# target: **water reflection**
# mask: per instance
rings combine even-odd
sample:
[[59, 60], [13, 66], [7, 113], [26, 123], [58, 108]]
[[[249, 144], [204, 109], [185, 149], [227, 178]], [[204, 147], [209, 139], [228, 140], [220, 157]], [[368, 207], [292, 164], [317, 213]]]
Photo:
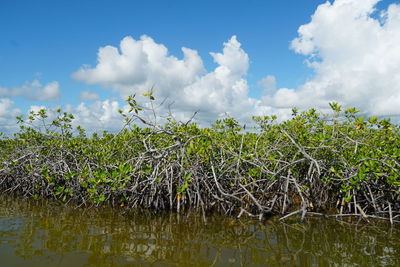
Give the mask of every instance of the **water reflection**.
[[271, 220], [263, 223], [216, 216], [210, 216], [205, 223], [201, 217], [191, 214], [185, 216], [173, 214], [152, 214], [148, 212], [138, 212], [124, 215], [107, 208], [78, 209], [54, 203], [44, 203], [17, 198], [0, 196], [0, 253], [1, 265], [8, 266], [25, 264], [31, 266], [55, 265], [60, 266], [124, 266], [129, 265], [178, 266], [280, 266], [284, 265], [291, 266], [357, 265], [400, 266], [400, 231], [397, 226], [391, 228], [386, 225], [368, 225], [349, 226], [345, 223], [330, 220], [314, 219], [302, 224], [296, 223], [284, 224]]

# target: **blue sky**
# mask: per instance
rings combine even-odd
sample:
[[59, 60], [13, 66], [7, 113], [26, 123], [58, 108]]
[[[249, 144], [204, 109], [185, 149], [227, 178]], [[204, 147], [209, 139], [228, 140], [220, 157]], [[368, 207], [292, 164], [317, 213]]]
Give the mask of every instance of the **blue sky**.
[[83, 64], [94, 64], [96, 60], [96, 51], [100, 46], [117, 45], [122, 38], [128, 35], [138, 38], [143, 34], [148, 35], [169, 48], [171, 54], [181, 57], [180, 47], [184, 46], [198, 50], [208, 68], [215, 67], [208, 52], [220, 50], [223, 42], [236, 34], [251, 59], [249, 77], [253, 82], [268, 74], [275, 74], [283, 86], [297, 86], [311, 74], [303, 62], [304, 58], [289, 50], [289, 43], [296, 35], [298, 26], [309, 21], [312, 13], [321, 1], [264, 1], [260, 0], [240, 1], [101, 1], [27, 1], [3, 0], [0, 7], [0, 21], [2, 34], [0, 38], [0, 61], [1, 85], [8, 87], [19, 86], [24, 80], [31, 80], [41, 73], [42, 82], [58, 80], [66, 91], [63, 98], [73, 94], [74, 89], [85, 88], [82, 84], [73, 81], [70, 74]]
[[[368, 36], [368, 30], [355, 37], [345, 32], [346, 25], [336, 29], [345, 16], [355, 27], [376, 27], [369, 22], [378, 21], [381, 13], [387, 11], [390, 5], [397, 6], [398, 1], [358, 0], [338, 0], [329, 2], [316, 0], [264, 1], [258, 0], [236, 1], [154, 1], [108, 1], [104, 0], [92, 1], [43, 1], [1, 0], [0, 5], [0, 86], [3, 90], [3, 96], [0, 89], [0, 98], [9, 100], [13, 103], [6, 106], [11, 114], [24, 113], [33, 106], [42, 105], [48, 107], [70, 104], [73, 108], [86, 101], [79, 95], [86, 90], [99, 95], [98, 101], [117, 101], [121, 106], [126, 89], [122, 90], [117, 84], [82, 77], [78, 79], [74, 74], [86, 64], [95, 69], [98, 62], [97, 54], [100, 47], [111, 46], [118, 48], [122, 39], [129, 36], [138, 41], [142, 35], [150, 36], [155, 43], [165, 46], [169, 52], [168, 56], [174, 56], [181, 60], [183, 56], [182, 47], [186, 47], [197, 51], [208, 74], [220, 65], [209, 53], [220, 53], [232, 36], [236, 36], [241, 46], [234, 51], [243, 52], [248, 56], [248, 68], [241, 72], [236, 82], [244, 78], [248, 97], [252, 99], [248, 105], [260, 107], [254, 101], [264, 98], [264, 107], [256, 109], [255, 113], [272, 112], [284, 114], [289, 105], [299, 105], [296, 101], [300, 96], [284, 90], [305, 91], [313, 81], [322, 84], [325, 77], [322, 73], [329, 67], [344, 71], [345, 62], [333, 62], [333, 54], [353, 56], [349, 47], [334, 36], [323, 36], [322, 31], [336, 33], [342, 31], [345, 38], [359, 38], [353, 42], [366, 38], [379, 39], [377, 44], [385, 48], [388, 43], [396, 43], [399, 39], [383, 39], [379, 33], [384, 27], [374, 29], [376, 36]], [[56, 81], [60, 93], [58, 97], [40, 97], [32, 92], [45, 86]], [[265, 98], [265, 88], [258, 82], [268, 75], [273, 76], [276, 83], [271, 90], [277, 90]], [[342, 103], [355, 104], [363, 100], [344, 91], [336, 96]], [[298, 34], [299, 26], [311, 24], [312, 33]], [[22, 93], [11, 93], [22, 87], [32, 89], [30, 98]], [[317, 7], [322, 4], [321, 18], [311, 22], [311, 16], [317, 12]], [[365, 49], [365, 53], [354, 59], [363, 62], [369, 47], [366, 43], [361, 50]], [[327, 62], [326, 66], [312, 67], [305, 62]], [[315, 40], [313, 52], [304, 50], [310, 40]], [[397, 104], [397, 90], [386, 94]], [[177, 107], [177, 112], [190, 110], [190, 101], [183, 107]], [[336, 23], [330, 24], [323, 21], [328, 13]], [[337, 42], [342, 49], [334, 50], [327, 44]], [[222, 108], [207, 115], [214, 118], [221, 113]], [[383, 110], [380, 115], [398, 115], [389, 110]], [[287, 107], [279, 100], [282, 94], [288, 101]], [[298, 37], [300, 42], [296, 48], [291, 41]], [[358, 18], [360, 14], [367, 14], [367, 18], [360, 22]], [[197, 79], [205, 73], [194, 73], [193, 79]], [[324, 90], [320, 85], [311, 95]], [[393, 8], [392, 16], [394, 23], [397, 9]], [[184, 84], [181, 90], [188, 91], [187, 87], [192, 84]], [[316, 105], [328, 99], [315, 99]], [[365, 74], [374, 70], [366, 65]], [[397, 62], [389, 71], [398, 70]], [[139, 86], [136, 81], [132, 81], [132, 88]], [[214, 88], [226, 92], [229, 88]], [[242, 105], [227, 101], [227, 105]], [[199, 109], [199, 105], [194, 104], [192, 109]], [[233, 97], [220, 94], [228, 100]], [[360, 51], [355, 43], [354, 51]], [[344, 80], [340, 86], [346, 87]], [[384, 67], [391, 64], [383, 62]], [[155, 82], [157, 87], [164, 86]], [[349, 88], [355, 92], [359, 89]], [[381, 58], [381, 53], [375, 56]]]

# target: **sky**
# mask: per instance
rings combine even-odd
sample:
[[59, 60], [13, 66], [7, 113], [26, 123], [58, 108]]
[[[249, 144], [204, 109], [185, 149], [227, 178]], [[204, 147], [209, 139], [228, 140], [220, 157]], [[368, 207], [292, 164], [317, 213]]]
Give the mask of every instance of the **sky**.
[[74, 125], [80, 125], [92, 131], [117, 130], [123, 124], [117, 109], [127, 109], [124, 99], [135, 92], [140, 105], [149, 106], [148, 100], [142, 94], [153, 88], [156, 101], [166, 101], [156, 110], [161, 116], [171, 110], [177, 120], [185, 121], [197, 110], [196, 122], [206, 126], [221, 117], [232, 116], [245, 123], [252, 116], [277, 115], [282, 119], [289, 118], [293, 107], [302, 109], [313, 108], [325, 111], [329, 102], [336, 101], [345, 106], [357, 107], [370, 116], [390, 117], [397, 122], [400, 116], [400, 1], [388, 0], [292, 0], [272, 1], [252, 0], [184, 1], [152, 0], [142, 1], [104, 0], [70, 1], [52, 0], [0, 0], [0, 132], [11, 133], [17, 130], [15, 117], [45, 107], [51, 115], [58, 106], [75, 115]]

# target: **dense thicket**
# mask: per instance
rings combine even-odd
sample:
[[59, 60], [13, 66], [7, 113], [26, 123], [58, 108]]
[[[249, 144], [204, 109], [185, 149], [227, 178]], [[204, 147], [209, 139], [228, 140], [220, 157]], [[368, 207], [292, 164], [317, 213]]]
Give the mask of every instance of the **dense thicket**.
[[[338, 104], [331, 103], [333, 114], [326, 116], [319, 114], [313, 109], [299, 113], [294, 108], [292, 119], [278, 123], [275, 116], [254, 117], [257, 127], [246, 132], [233, 117], [219, 120], [210, 128], [202, 128], [192, 122], [182, 123], [175, 121], [169, 117], [164, 125], [156, 125], [141, 116], [142, 109], [131, 96], [127, 101], [131, 108], [127, 113], [121, 112], [127, 124], [120, 133], [102, 133], [87, 137], [82, 127], [75, 130], [71, 127], [72, 115], [58, 110], [58, 117], [49, 123], [45, 110], [33, 112], [27, 120], [19, 119], [21, 130], [12, 138], [3, 138], [0, 142], [0, 187], [3, 191], [20, 193], [35, 198], [48, 197], [85, 204], [107, 203], [112, 205], [177, 211], [196, 209], [204, 213], [209, 211], [238, 216], [245, 214], [261, 218], [266, 215], [275, 214], [289, 215], [294, 214], [305, 215], [318, 213], [381, 218], [397, 221], [400, 216], [400, 143], [399, 126], [392, 124], [388, 119], [368, 118], [357, 116], [357, 110], [350, 108], [343, 112]], [[140, 121], [146, 127], [138, 127], [135, 123]]]

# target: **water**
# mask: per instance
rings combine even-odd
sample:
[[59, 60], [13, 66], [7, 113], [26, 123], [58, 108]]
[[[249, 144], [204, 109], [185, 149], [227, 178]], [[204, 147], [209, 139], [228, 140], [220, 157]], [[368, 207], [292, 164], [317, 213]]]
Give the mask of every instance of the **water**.
[[261, 223], [253, 220], [228, 218], [221, 216], [208, 216], [205, 224], [201, 216], [190, 214], [184, 216], [170, 213], [161, 215], [147, 212], [133, 212], [126, 214], [107, 208], [78, 208], [53, 202], [34, 201], [13, 197], [0, 196], [0, 266], [400, 266], [400, 227], [396, 225], [392, 227], [385, 223], [378, 223], [351, 225], [347, 222], [317, 218], [308, 220], [304, 223], [298, 223], [295, 219], [285, 225], [274, 219]]

